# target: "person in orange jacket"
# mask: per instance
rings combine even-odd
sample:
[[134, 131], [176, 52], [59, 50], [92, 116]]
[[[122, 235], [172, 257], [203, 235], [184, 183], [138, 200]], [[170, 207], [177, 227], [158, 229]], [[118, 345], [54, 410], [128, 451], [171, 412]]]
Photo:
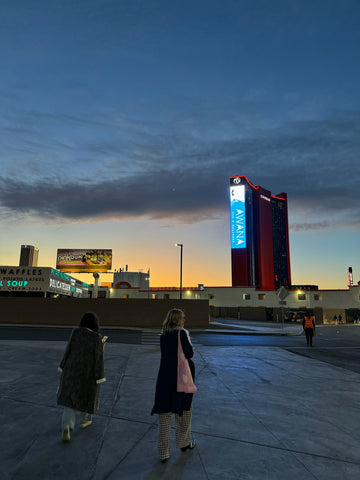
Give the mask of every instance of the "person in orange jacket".
[[308, 345], [312, 346], [312, 339], [314, 335], [315, 329], [315, 322], [313, 317], [309, 314], [304, 317], [303, 322], [303, 327], [305, 332], [307, 344]]

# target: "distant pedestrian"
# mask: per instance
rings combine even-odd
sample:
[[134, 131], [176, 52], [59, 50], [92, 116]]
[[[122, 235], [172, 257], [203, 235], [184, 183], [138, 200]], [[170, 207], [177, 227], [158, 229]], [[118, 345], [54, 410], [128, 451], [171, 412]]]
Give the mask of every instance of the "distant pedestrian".
[[[195, 367], [191, 359], [194, 354], [188, 331], [184, 329], [185, 316], [182, 310], [174, 308], [169, 311], [163, 323], [162, 334], [160, 338], [161, 358], [157, 380], [154, 405], [151, 414], [159, 414], [159, 428], [158, 447], [160, 459], [164, 464], [170, 456], [170, 439], [172, 414], [175, 414], [176, 447], [184, 451], [195, 448], [196, 442], [191, 437], [192, 401], [196, 388], [193, 382], [195, 375]], [[183, 364], [188, 371], [180, 373], [178, 369]]]
[[338, 323], [341, 324], [342, 322], [342, 316], [343, 315], [339, 314], [338, 319]]
[[312, 340], [315, 333], [315, 322], [313, 317], [309, 314], [304, 317], [303, 322], [303, 327], [305, 332], [307, 345], [313, 346], [312, 345]]
[[335, 325], [337, 324], [338, 320], [336, 313], [333, 318], [333, 321]]
[[354, 314], [353, 318], [354, 324], [358, 324], [359, 322], [359, 316], [356, 314]]
[[99, 402], [100, 384], [105, 381], [103, 351], [107, 337], [102, 338], [99, 332], [99, 324], [97, 315], [89, 312], [84, 314], [80, 322], [79, 327], [74, 329], [68, 343], [62, 360], [59, 369], [62, 372], [57, 397], [57, 403], [64, 406], [64, 410], [62, 418], [62, 441], [70, 441], [70, 431], [74, 429], [76, 417], [76, 410], [81, 412], [81, 422], [80, 427], [84, 428], [92, 424], [92, 415], [98, 410]]

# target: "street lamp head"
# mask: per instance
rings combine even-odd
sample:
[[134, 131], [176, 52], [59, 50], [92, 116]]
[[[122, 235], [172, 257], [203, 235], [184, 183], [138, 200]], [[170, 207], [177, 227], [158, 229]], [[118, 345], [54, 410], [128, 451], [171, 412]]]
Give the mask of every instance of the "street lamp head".
[[175, 247], [176, 246], [182, 247], [184, 245], [181, 243], [175, 243]]

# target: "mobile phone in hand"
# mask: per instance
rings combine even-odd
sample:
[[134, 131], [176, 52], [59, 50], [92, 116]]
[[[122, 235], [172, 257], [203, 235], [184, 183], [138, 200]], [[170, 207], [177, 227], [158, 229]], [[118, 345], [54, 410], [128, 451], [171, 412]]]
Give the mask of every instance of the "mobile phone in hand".
[[104, 336], [102, 339], [102, 343], [105, 343], [107, 341], [108, 337], [109, 336]]

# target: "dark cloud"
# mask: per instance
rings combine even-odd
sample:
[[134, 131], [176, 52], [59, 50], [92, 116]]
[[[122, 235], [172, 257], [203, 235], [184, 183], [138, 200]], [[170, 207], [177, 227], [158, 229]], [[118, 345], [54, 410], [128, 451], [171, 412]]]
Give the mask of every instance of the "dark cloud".
[[[212, 199], [201, 184], [204, 178], [192, 177], [178, 170], [171, 173], [167, 171], [147, 173], [129, 178], [120, 178], [112, 180], [89, 183], [75, 183], [55, 181], [51, 179], [43, 179], [40, 184], [36, 182], [28, 184], [10, 179], [0, 179], [1, 192], [0, 197], [1, 204], [14, 212], [27, 212], [46, 217], [64, 217], [70, 219], [77, 219], [144, 216], [152, 218], [168, 218], [177, 217], [190, 222], [212, 217], [221, 210], [221, 183], [216, 190], [212, 189]], [[207, 198], [207, 203], [197, 197], [202, 192]]]
[[[180, 131], [165, 134], [151, 133], [151, 127], [133, 128], [137, 133], [124, 143], [124, 139], [94, 138], [79, 150], [91, 153], [90, 171], [82, 176], [51, 174], [47, 171], [26, 177], [5, 175], [0, 176], [0, 206], [15, 214], [27, 213], [47, 218], [77, 220], [147, 216], [154, 219], [175, 218], [187, 222], [196, 222], [228, 214], [228, 176], [245, 173], [250, 181], [270, 190], [274, 195], [283, 191], [288, 192], [290, 221], [294, 219], [291, 227], [293, 231], [323, 229], [343, 225], [359, 226], [360, 217], [360, 196], [358, 185], [360, 174], [359, 156], [360, 152], [360, 112], [338, 112], [324, 121], [298, 122], [280, 128], [258, 132], [250, 138], [207, 142]], [[80, 160], [86, 172], [86, 159]], [[123, 147], [122, 157], [118, 152]], [[71, 161], [76, 164], [76, 155]]]

